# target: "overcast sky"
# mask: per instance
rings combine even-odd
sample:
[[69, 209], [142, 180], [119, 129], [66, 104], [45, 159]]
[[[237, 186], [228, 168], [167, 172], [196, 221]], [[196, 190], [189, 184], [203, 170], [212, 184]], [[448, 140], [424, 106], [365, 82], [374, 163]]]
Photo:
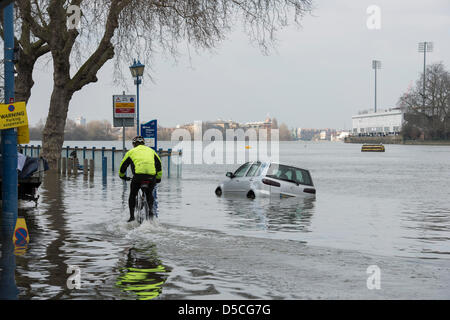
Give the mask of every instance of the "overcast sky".
[[[362, 110], [374, 107], [374, 74], [370, 64], [373, 59], [382, 60], [382, 69], [378, 74], [378, 109], [395, 106], [398, 99], [417, 78], [423, 67], [423, 56], [417, 52], [417, 43], [421, 41], [434, 41], [434, 51], [426, 56], [429, 63], [442, 61], [450, 70], [450, 0], [444, 0], [342, 0], [338, 1], [314, 0], [316, 7], [312, 15], [303, 19], [302, 28], [288, 27], [278, 32], [278, 47], [268, 55], [263, 55], [260, 49], [250, 44], [247, 36], [240, 30], [234, 32], [213, 52], [191, 53], [191, 60], [186, 53], [175, 63], [173, 59], [165, 57], [154, 59], [152, 75], [155, 81], [144, 78], [144, 86], [141, 92], [141, 120], [146, 121], [156, 118], [161, 126], [172, 126], [197, 120], [231, 119], [242, 122], [263, 120], [269, 115], [277, 118], [279, 123], [284, 122], [290, 127], [314, 128], [351, 128], [351, 116]], [[113, 85], [111, 79], [114, 70], [111, 62], [100, 71], [98, 83], [92, 84], [75, 94], [71, 102], [68, 117], [74, 119], [82, 115], [89, 120], [112, 120], [112, 94], [121, 94], [124, 89]], [[47, 115], [52, 86], [51, 65], [40, 64], [34, 73], [35, 85], [27, 108], [30, 122], [34, 124]], [[365, 11], [372, 4], [381, 8], [381, 30], [369, 30], [365, 24], [369, 16]], [[131, 75], [127, 93], [134, 94], [135, 89]]]

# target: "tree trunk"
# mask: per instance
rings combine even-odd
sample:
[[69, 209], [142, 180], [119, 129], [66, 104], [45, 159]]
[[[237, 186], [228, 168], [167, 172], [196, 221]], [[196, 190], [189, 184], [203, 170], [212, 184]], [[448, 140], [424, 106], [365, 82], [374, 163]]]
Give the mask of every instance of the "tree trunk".
[[17, 72], [18, 74], [16, 79], [15, 94], [15, 101], [23, 101], [27, 103], [31, 95], [31, 90], [34, 85], [34, 82], [32, 74], [36, 60], [30, 59], [28, 56], [24, 57], [22, 56], [17, 65]]
[[52, 93], [49, 111], [46, 123], [44, 128], [42, 141], [43, 145], [43, 157], [48, 161], [50, 168], [56, 168], [57, 160], [61, 157], [61, 153], [64, 141], [64, 133], [68, 109], [72, 94], [68, 92], [64, 87], [59, 87], [55, 86]]

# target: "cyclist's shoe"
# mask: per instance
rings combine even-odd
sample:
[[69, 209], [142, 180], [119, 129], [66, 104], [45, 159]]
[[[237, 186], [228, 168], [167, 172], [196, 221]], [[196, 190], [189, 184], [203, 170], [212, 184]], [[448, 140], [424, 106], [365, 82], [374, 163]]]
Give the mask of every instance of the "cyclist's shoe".
[[135, 220], [135, 217], [133, 216], [131, 216], [127, 222], [131, 222]]

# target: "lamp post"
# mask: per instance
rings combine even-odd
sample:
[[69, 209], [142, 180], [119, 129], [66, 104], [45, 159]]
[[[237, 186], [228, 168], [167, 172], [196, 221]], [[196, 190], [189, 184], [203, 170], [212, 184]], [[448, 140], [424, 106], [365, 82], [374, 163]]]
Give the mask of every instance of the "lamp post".
[[425, 107], [425, 95], [426, 75], [426, 53], [428, 52], [432, 52], [433, 50], [433, 42], [420, 42], [418, 45], [418, 50], [421, 54], [423, 51], [424, 55], [423, 75], [423, 107]]
[[144, 71], [145, 65], [141, 64], [142, 63], [138, 60], [137, 62], [135, 59], [133, 65], [130, 66], [130, 70], [132, 75], [135, 79], [135, 83], [137, 87], [137, 101], [136, 116], [137, 134], [139, 137], [140, 133], [139, 112], [139, 86], [142, 82], [142, 78]]
[[375, 60], [373, 60], [372, 63], [372, 68], [374, 69], [375, 73], [375, 92], [374, 97], [375, 95], [374, 102], [374, 111], [376, 114], [377, 110], [377, 69], [381, 69], [381, 61]]

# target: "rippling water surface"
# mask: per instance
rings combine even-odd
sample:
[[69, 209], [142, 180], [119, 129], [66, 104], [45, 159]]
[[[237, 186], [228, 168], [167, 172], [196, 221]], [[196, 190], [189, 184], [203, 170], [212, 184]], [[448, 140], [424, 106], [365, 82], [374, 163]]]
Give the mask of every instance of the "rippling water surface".
[[[306, 272], [297, 259], [303, 254], [318, 263], [315, 271], [328, 267], [318, 256], [345, 252], [355, 252], [354, 262], [380, 256], [401, 272], [403, 265], [393, 261], [410, 261], [435, 266], [444, 272], [450, 258], [450, 147], [387, 145], [385, 153], [361, 153], [359, 144], [288, 142], [280, 145], [280, 161], [310, 170], [317, 190], [316, 199], [261, 199], [249, 200], [244, 197], [216, 197], [213, 191], [220, 181], [226, 179], [225, 172], [235, 170], [238, 165], [183, 165], [182, 179], [164, 179], [158, 189], [158, 220], [140, 225], [126, 223], [129, 186], [112, 174], [109, 168], [107, 181], [103, 181], [99, 169], [94, 179], [47, 174], [40, 190], [41, 197], [36, 208], [30, 203], [22, 203], [19, 215], [25, 217], [31, 238], [25, 254], [8, 258], [5, 241], [2, 246], [2, 278], [15, 280], [16, 291], [8, 288], [6, 296], [24, 299], [133, 299], [211, 298], [216, 299], [241, 298], [280, 298], [337, 297], [331, 293], [337, 285], [310, 275], [306, 281], [323, 284], [323, 288], [302, 290], [292, 284], [289, 273]], [[68, 266], [77, 266], [81, 272], [81, 289], [68, 289]], [[316, 255], [307, 251], [317, 247], [326, 251]], [[365, 269], [361, 265], [363, 283]], [[339, 256], [335, 254], [327, 263]], [[434, 274], [435, 281], [441, 276]]]

